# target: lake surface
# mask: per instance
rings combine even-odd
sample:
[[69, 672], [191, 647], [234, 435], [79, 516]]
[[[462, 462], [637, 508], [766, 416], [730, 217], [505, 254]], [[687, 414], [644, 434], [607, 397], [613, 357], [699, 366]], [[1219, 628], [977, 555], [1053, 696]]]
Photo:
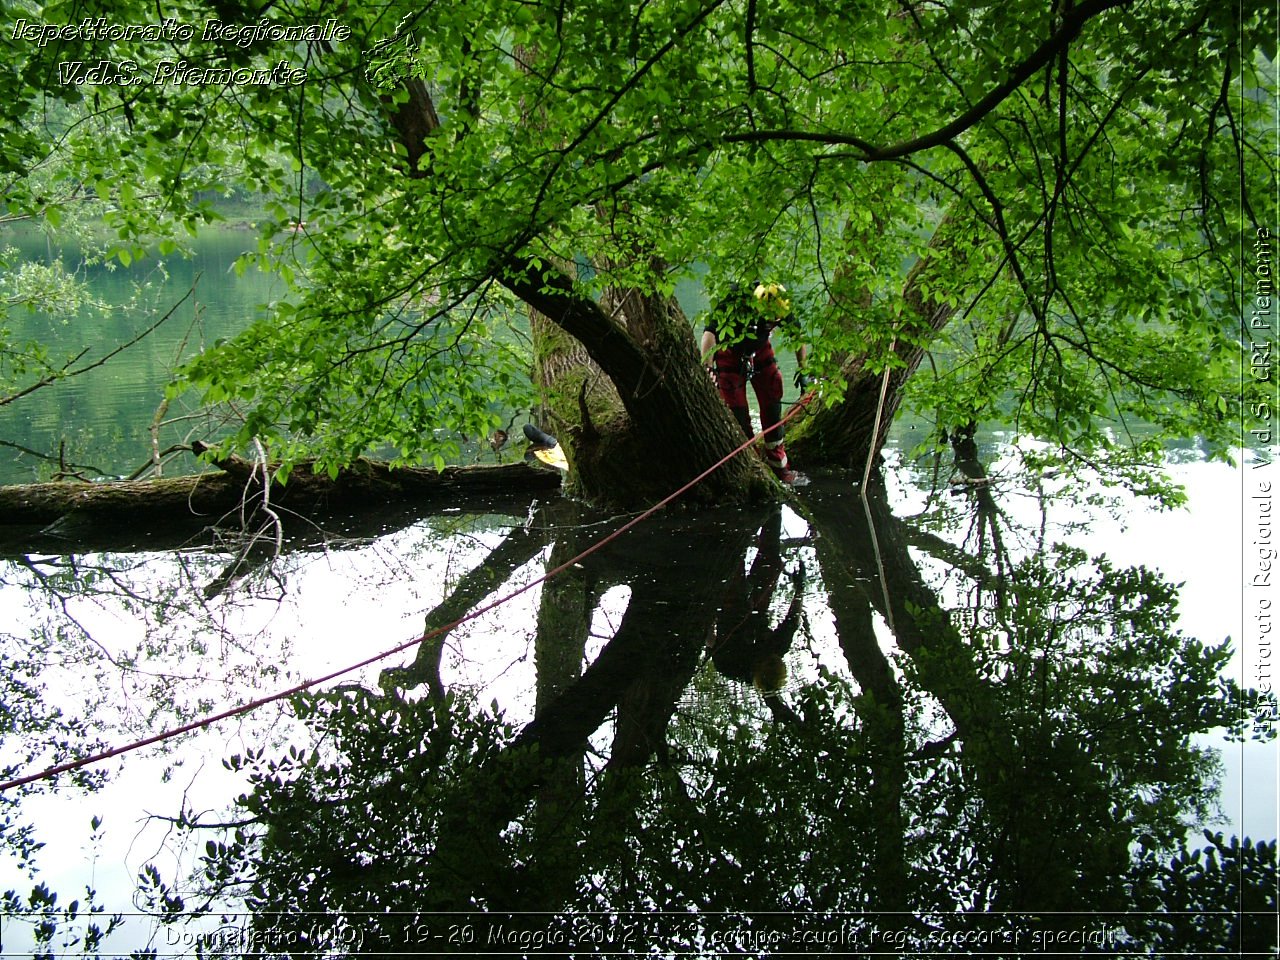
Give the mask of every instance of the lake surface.
[[[56, 910], [10, 910], [0, 930], [6, 952], [31, 950], [40, 920], [56, 920], [52, 947], [87, 932], [86, 891], [124, 923], [105, 940], [104, 955], [151, 947], [161, 956], [253, 951], [674, 955], [682, 951], [954, 954], [1274, 951], [1277, 763], [1270, 704], [1244, 692], [1266, 678], [1270, 654], [1239, 601], [1246, 541], [1241, 471], [1172, 450], [1170, 472], [1188, 491], [1187, 509], [1162, 513], [1100, 486], [1077, 490], [1020, 468], [1015, 437], [991, 437], [979, 451], [989, 482], [959, 486], [952, 462], [914, 464], [894, 445], [883, 491], [862, 499], [853, 477], [821, 474], [786, 507], [652, 518], [590, 555], [580, 555], [623, 523], [555, 498], [517, 502], [470, 501], [287, 520], [282, 550], [236, 518], [171, 548], [0, 552], [0, 649], [4, 712], [0, 759], [10, 777], [163, 731], [394, 651], [322, 684], [160, 744], [3, 794], [0, 887], [27, 896], [37, 882], [58, 893]], [[143, 375], [118, 400], [102, 407], [91, 390], [22, 441], [35, 450], [78, 436], [77, 456], [115, 474], [155, 410]], [[120, 448], [100, 445], [110, 428], [73, 419], [88, 405], [145, 425]], [[420, 644], [412, 641], [476, 610], [476, 617]], [[156, 351], [157, 372], [167, 371], [179, 339]]]
[[[144, 261], [123, 269], [118, 263], [86, 265], [76, 249], [61, 249], [41, 234], [12, 228], [0, 233], [0, 242], [18, 249], [21, 256], [34, 262], [61, 262], [69, 274], [79, 277], [110, 310], [86, 311], [66, 322], [20, 310], [10, 313], [16, 340], [35, 338], [47, 343], [56, 366], [88, 349], [75, 367], [86, 366], [116, 347], [127, 344], [172, 310], [169, 318], [110, 363], [34, 393], [0, 409], [0, 484], [46, 480], [62, 464], [88, 477], [129, 475], [152, 459], [151, 426], [164, 399], [164, 390], [180, 362], [197, 354], [204, 346], [242, 330], [279, 291], [273, 279], [251, 268], [238, 276], [235, 261], [258, 244], [252, 229], [207, 230], [193, 245], [193, 256]], [[160, 449], [195, 438], [208, 440], [216, 429], [207, 418], [197, 416], [195, 399], [182, 399], [161, 412]], [[170, 471], [188, 472], [195, 466], [187, 456], [171, 465]]]
[[[149, 946], [174, 956], [203, 937], [324, 937], [327, 949], [359, 935], [366, 950], [422, 946], [411, 941], [474, 932], [504, 930], [527, 947], [552, 910], [582, 952], [597, 903], [615, 937], [671, 950], [715, 938], [774, 935], [784, 910], [790, 935], [846, 938], [846, 946], [889, 935], [920, 949], [939, 938], [1090, 937], [1098, 943], [1202, 943], [1228, 935], [1208, 901], [1191, 933], [1170, 931], [1136, 909], [1127, 891], [1170, 897], [1159, 873], [1184, 837], [1203, 847], [1202, 827], [1256, 841], [1275, 838], [1275, 741], [1224, 742], [1218, 725], [1239, 711], [1216, 678], [1248, 675], [1242, 656], [1193, 668], [1228, 633], [1219, 598], [1234, 578], [1201, 562], [1178, 593], [1127, 565], [1161, 556], [1176, 579], [1187, 569], [1167, 548], [1233, 516], [1212, 499], [1235, 479], [1229, 468], [1189, 462], [1175, 472], [1208, 511], [1155, 515], [1126, 506], [1126, 522], [1083, 523], [1094, 507], [1030, 496], [1002, 480], [986, 555], [973, 535], [982, 514], [967, 494], [932, 503], [905, 467], [890, 471], [894, 513], [876, 506], [870, 527], [849, 478], [817, 478], [797, 508], [648, 521], [602, 552], [452, 631], [440, 646], [416, 646], [322, 685], [328, 693], [292, 697], [169, 743], [97, 765], [92, 791], [67, 778], [34, 788], [9, 815], [37, 829], [39, 879], [68, 900], [90, 883], [109, 910], [130, 913], [151, 894], [182, 892], [185, 911], [215, 893], [216, 915], [166, 925], [159, 900], [111, 935], [118, 949]], [[520, 516], [475, 504], [430, 516], [385, 516], [366, 526], [330, 517], [275, 559], [233, 570], [236, 543], [163, 552], [14, 557], [0, 564], [9, 704], [38, 691], [4, 757], [27, 771], [100, 743], [118, 744], [344, 667], [414, 639], [449, 597], [448, 619], [517, 591], [620, 524], [551, 500]], [[776, 657], [786, 665], [779, 693], [767, 697], [752, 682]], [[551, 759], [531, 772], [518, 757], [534, 741]], [[1077, 545], [1087, 552], [1045, 564], [1049, 544]], [[9, 921], [4, 946], [29, 944], [30, 928]], [[312, 920], [306, 931], [272, 911], [276, 903]], [[12, 857], [5, 887], [27, 888]]]

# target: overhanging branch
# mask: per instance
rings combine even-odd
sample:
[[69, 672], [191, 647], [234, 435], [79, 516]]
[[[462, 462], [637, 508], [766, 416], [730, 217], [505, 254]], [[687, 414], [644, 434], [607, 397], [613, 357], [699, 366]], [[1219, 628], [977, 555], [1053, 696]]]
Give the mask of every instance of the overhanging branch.
[[957, 118], [928, 134], [887, 146], [878, 146], [853, 134], [830, 131], [776, 130], [750, 131], [725, 136], [724, 142], [743, 143], [778, 141], [806, 141], [825, 144], [851, 146], [860, 152], [859, 159], [870, 162], [894, 160], [947, 143], [985, 118], [1027, 80], [1048, 64], [1077, 37], [1085, 23], [1111, 9], [1131, 5], [1135, 0], [1090, 0], [1066, 13], [1060, 28], [1013, 70], [1007, 79]]
[[0, 397], [0, 406], [4, 406], [54, 383], [80, 375], [102, 366], [111, 359], [139, 342], [151, 333], [172, 316], [185, 301], [192, 296], [199, 279], [198, 275], [190, 289], [162, 316], [127, 342], [118, 345], [98, 359], [82, 367], [74, 367], [74, 364], [88, 352], [89, 348], [84, 349], [69, 361], [60, 369], [23, 389], [11, 395]]

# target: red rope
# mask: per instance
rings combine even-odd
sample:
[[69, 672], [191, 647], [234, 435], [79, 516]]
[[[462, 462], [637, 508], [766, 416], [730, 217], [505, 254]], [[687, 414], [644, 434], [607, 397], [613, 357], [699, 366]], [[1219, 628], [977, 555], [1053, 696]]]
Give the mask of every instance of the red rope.
[[[730, 460], [762, 438], [766, 431], [762, 430], [723, 458], [675, 491], [577, 555], [514, 591], [449, 623], [366, 659], [275, 693], [127, 744], [112, 748], [78, 760], [65, 762], [37, 773], [0, 783], [0, 792], [29, 783], [50, 778], [146, 747], [254, 710], [367, 666], [447, 632], [508, 602], [573, 566], [652, 515], [699, 483]], [[802, 409], [812, 397], [812, 390], [804, 396], [781, 418], [776, 426], [784, 424]]]

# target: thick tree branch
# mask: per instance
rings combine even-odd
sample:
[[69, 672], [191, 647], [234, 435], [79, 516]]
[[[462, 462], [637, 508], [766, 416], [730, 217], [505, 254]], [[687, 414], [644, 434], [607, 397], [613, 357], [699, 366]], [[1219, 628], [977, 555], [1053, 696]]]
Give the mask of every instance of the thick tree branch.
[[1048, 64], [1077, 37], [1086, 22], [1111, 9], [1131, 5], [1135, 0], [1091, 0], [1072, 10], [1064, 17], [1061, 27], [1013, 70], [1007, 79], [961, 115], [937, 130], [913, 139], [886, 146], [879, 146], [855, 135], [836, 132], [779, 130], [751, 131], [725, 136], [725, 142], [740, 143], [794, 140], [851, 146], [860, 151], [860, 159], [870, 162], [894, 160], [947, 143], [982, 120], [1027, 80]]
[[633, 338], [595, 303], [575, 293], [568, 278], [553, 268], [540, 269], [527, 258], [512, 254], [494, 271], [498, 281], [520, 299], [551, 320], [581, 343], [595, 362], [608, 372], [625, 404], [660, 374], [650, 363]]

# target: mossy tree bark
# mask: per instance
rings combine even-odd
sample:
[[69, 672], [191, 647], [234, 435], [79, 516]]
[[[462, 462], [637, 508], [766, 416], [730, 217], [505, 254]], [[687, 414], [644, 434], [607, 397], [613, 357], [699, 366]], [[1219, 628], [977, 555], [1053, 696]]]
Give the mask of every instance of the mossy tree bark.
[[[560, 439], [570, 445], [570, 492], [606, 506], [632, 508], [656, 502], [728, 456], [741, 442], [740, 433], [700, 365], [692, 330], [674, 298], [629, 291], [621, 296], [615, 318], [603, 306], [578, 295], [564, 274], [550, 275], [514, 260], [505, 272], [505, 283], [513, 292], [580, 345], [581, 353], [544, 336], [542, 379], [555, 388], [544, 394], [553, 404], [552, 420], [569, 426]], [[750, 455], [740, 455], [722, 465], [689, 494], [691, 499], [705, 503], [745, 502], [776, 497], [779, 489], [761, 463]], [[617, 406], [589, 399], [595, 368], [608, 377], [616, 392]]]
[[286, 485], [274, 481], [266, 492], [261, 479], [274, 468], [232, 456], [217, 460], [218, 471], [189, 476], [99, 483], [62, 481], [0, 487], [0, 547], [9, 552], [58, 551], [73, 543], [77, 549], [157, 549], [185, 544], [204, 527], [260, 521], [263, 506], [287, 508], [280, 521], [292, 535], [291, 515], [317, 516], [332, 510], [348, 512], [357, 507], [373, 511], [446, 499], [465, 507], [474, 498], [492, 512], [524, 513], [529, 497], [558, 491], [562, 482], [557, 470], [523, 463], [488, 466], [447, 467], [442, 471], [424, 468], [394, 468], [382, 461], [360, 460], [333, 477], [308, 462], [296, 464]]

